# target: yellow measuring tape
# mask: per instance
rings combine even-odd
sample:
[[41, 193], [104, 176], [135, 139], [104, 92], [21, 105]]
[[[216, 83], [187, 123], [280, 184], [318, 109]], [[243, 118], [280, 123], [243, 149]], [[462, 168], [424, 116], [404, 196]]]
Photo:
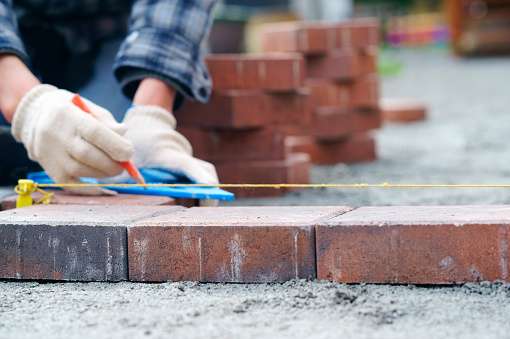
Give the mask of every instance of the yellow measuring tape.
[[16, 202], [16, 208], [31, 206], [34, 202], [33, 203], [32, 193], [37, 192], [42, 193], [42, 198], [36, 201], [36, 204], [49, 204], [53, 196], [53, 192], [47, 192], [39, 188], [38, 185], [34, 181], [26, 179], [22, 179], [18, 181], [18, 185], [15, 187], [15, 191], [18, 195]]
[[21, 207], [31, 206], [34, 203], [31, 194], [35, 192], [39, 192], [44, 196], [35, 203], [38, 204], [46, 204], [50, 203], [53, 193], [44, 191], [40, 188], [76, 188], [99, 187], [194, 187], [235, 188], [247, 189], [252, 188], [267, 188], [282, 189], [289, 188], [312, 189], [324, 189], [328, 188], [333, 189], [478, 189], [482, 188], [489, 189], [510, 189], [510, 184], [406, 184], [378, 183], [380, 184], [357, 183], [346, 184], [338, 183], [316, 184], [105, 184], [72, 183], [64, 184], [38, 184], [31, 180], [23, 179], [18, 181], [15, 191], [18, 195], [16, 206]]

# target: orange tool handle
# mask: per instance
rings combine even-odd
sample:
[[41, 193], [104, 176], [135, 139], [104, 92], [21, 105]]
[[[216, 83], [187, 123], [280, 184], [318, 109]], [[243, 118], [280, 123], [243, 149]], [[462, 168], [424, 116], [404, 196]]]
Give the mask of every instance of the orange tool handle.
[[[137, 182], [141, 184], [145, 184], [143, 177], [137, 168], [132, 161], [121, 161], [117, 163], [119, 163], [122, 168], [126, 170], [131, 177]], [[83, 100], [78, 94], [75, 94], [72, 99], [72, 103], [85, 112], [93, 116], [95, 115], [89, 108]]]

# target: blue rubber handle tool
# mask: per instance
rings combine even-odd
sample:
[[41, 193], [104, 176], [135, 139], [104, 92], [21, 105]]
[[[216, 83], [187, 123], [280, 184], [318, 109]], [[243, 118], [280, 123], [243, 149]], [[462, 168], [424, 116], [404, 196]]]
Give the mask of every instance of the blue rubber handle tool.
[[[235, 195], [219, 188], [211, 187], [138, 187], [136, 186], [130, 187], [107, 186], [104, 188], [120, 193], [140, 195], [166, 196], [172, 198], [195, 199], [207, 199], [227, 201], [231, 201], [235, 199]], [[177, 174], [169, 170], [156, 168], [141, 168], [140, 171], [147, 183], [162, 184], [160, 183], [177, 184], [183, 184], [194, 183], [185, 176]], [[28, 174], [28, 178], [39, 184], [52, 184], [55, 182], [44, 172], [34, 172]], [[102, 183], [101, 181], [91, 178], [81, 178], [81, 182], [86, 183], [95, 184]], [[136, 183], [131, 178], [121, 183]]]

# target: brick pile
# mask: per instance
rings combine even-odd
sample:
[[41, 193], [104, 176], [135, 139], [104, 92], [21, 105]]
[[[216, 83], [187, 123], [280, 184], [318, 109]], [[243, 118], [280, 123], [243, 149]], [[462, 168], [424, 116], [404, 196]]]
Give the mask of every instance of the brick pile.
[[[286, 149], [284, 129], [291, 125], [307, 125], [310, 120], [309, 92], [304, 86], [305, 73], [304, 60], [300, 54], [286, 53], [266, 53], [264, 54], [222, 54], [210, 55], [206, 59], [214, 85], [214, 90], [209, 104], [187, 103], [176, 113], [180, 131], [189, 139], [194, 148], [195, 155], [216, 165], [221, 182], [228, 183], [309, 183], [310, 156], [302, 153], [290, 152]], [[275, 196], [283, 194], [284, 190], [271, 189], [243, 190], [234, 191], [239, 196]]]
[[[213, 92], [209, 104], [203, 104], [188, 102], [176, 113], [180, 131], [191, 141], [196, 156], [216, 164], [221, 183], [309, 183], [310, 160], [318, 164], [350, 163], [374, 160], [376, 156], [376, 146], [370, 131], [380, 127], [379, 94], [376, 67], [377, 60], [378, 26], [374, 19], [358, 19], [340, 24], [321, 24], [297, 23], [268, 25], [263, 33], [265, 52], [258, 54], [210, 54], [206, 59], [213, 82]], [[248, 190], [244, 189], [235, 191], [238, 196], [275, 196], [283, 194], [284, 190], [266, 189]]]
[[118, 281], [127, 280], [140, 282], [188, 281], [254, 283], [287, 281], [291, 279], [318, 279], [349, 283], [433, 284], [456, 284], [469, 282], [498, 281], [510, 282], [510, 206], [391, 206], [351, 208], [340, 206], [202, 207], [186, 208], [178, 206], [133, 206], [51, 205], [31, 207], [0, 212], [0, 279], [28, 279], [84, 281]]
[[267, 52], [289, 52], [302, 54], [305, 62], [307, 78], [305, 82], [311, 93], [312, 113], [312, 121], [303, 128], [287, 129], [287, 133], [292, 136], [287, 139], [287, 145], [290, 150], [309, 153], [313, 163], [321, 164], [350, 163], [376, 160], [376, 148], [375, 141], [369, 132], [381, 126], [381, 116], [379, 108], [379, 85], [377, 73], [378, 24], [376, 20], [368, 19], [356, 19], [346, 22], [333, 24], [297, 22], [276, 24], [270, 24], [265, 27], [263, 35], [263, 49]]

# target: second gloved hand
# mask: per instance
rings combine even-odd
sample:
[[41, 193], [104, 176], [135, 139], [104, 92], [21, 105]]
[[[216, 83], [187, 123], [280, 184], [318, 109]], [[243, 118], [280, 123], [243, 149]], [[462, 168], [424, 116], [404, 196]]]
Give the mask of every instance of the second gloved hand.
[[186, 138], [175, 130], [176, 125], [176, 121], [173, 114], [157, 106], [137, 106], [130, 109], [127, 113], [124, 122], [127, 128], [126, 137], [133, 143], [135, 150], [134, 160], [136, 165], [140, 168], [145, 167], [165, 168], [186, 176], [193, 181], [197, 183], [210, 184], [218, 184], [218, 179], [215, 168], [212, 164], [193, 157], [192, 154], [192, 147]]
[[[23, 143], [28, 152], [30, 159], [38, 162], [52, 179], [59, 183], [73, 183], [78, 182], [80, 177], [89, 177], [100, 178], [114, 176], [119, 174], [124, 170], [117, 162], [129, 160], [133, 154], [133, 146], [123, 135], [126, 131], [124, 126], [116, 122], [108, 111], [88, 101], [87, 104], [95, 115], [86, 114], [72, 103], [73, 93], [48, 85], [38, 85], [28, 92], [19, 103], [13, 118], [12, 127], [12, 133], [16, 140]], [[87, 194], [103, 194], [104, 190], [89, 188], [85, 189], [70, 189], [70, 191]]]

